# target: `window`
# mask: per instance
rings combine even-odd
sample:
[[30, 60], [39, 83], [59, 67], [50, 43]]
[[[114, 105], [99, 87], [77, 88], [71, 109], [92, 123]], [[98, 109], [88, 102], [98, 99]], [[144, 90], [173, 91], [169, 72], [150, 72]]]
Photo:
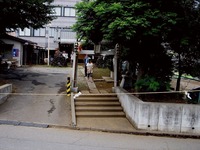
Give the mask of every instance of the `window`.
[[33, 31], [33, 35], [36, 36], [45, 36], [45, 28], [39, 28], [41, 29], [36, 29]]
[[71, 7], [65, 7], [64, 10], [64, 16], [76, 17], [75, 16], [75, 9]]
[[55, 28], [50, 28], [49, 31], [49, 35], [50, 37], [54, 37], [55, 32]]
[[55, 28], [47, 27], [46, 30], [46, 37], [54, 37], [55, 35]]
[[23, 29], [25, 30], [19, 29], [19, 36], [31, 36], [31, 30], [27, 28]]
[[76, 39], [76, 32], [73, 32], [72, 29], [61, 29], [61, 39]]
[[61, 7], [53, 7], [53, 14], [51, 15], [56, 16], [61, 16], [62, 14], [61, 13], [61, 9], [62, 11]]

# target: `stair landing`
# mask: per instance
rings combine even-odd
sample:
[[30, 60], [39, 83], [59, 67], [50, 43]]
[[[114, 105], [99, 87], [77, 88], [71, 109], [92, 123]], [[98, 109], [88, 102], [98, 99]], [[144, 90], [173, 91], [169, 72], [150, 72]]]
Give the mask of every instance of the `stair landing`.
[[111, 118], [113, 117], [106, 118], [108, 117], [103, 118], [105, 117], [98, 118], [92, 117], [77, 117], [77, 127], [90, 129], [99, 130], [113, 131], [124, 132], [132, 132], [137, 130], [130, 124], [130, 123], [126, 118], [120, 117], [116, 118], [118, 117]]

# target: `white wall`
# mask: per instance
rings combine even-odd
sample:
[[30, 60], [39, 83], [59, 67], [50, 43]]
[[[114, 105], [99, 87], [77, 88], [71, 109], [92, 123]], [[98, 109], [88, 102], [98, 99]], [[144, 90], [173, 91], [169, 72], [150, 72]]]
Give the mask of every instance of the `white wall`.
[[18, 55], [18, 57], [13, 57], [12, 54], [12, 50], [10, 52], [10, 58], [8, 59], [16, 59], [17, 60], [17, 64], [15, 65], [20, 66], [22, 65], [23, 48], [23, 45], [19, 42], [12, 40], [7, 39], [3, 39], [3, 41], [7, 44], [14, 44], [12, 49], [17, 49], [19, 50]]
[[115, 87], [115, 91], [118, 96], [120, 102], [125, 112], [127, 117], [134, 126], [139, 129], [150, 130], [169, 132], [174, 132], [181, 133], [179, 132], [191, 133], [195, 133], [199, 134], [200, 132], [200, 105], [184, 104], [174, 104], [164, 103], [144, 102], [142, 101], [136, 97], [130, 94], [120, 87]]
[[0, 104], [4, 103], [7, 99], [10, 93], [12, 93], [12, 84], [7, 84], [0, 86], [0, 93], [4, 93], [5, 94], [0, 94]]

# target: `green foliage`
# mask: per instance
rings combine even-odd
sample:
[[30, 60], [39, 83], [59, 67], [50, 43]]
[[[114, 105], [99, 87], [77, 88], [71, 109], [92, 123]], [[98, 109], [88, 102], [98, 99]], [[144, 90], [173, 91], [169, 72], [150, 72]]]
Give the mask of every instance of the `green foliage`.
[[[170, 78], [172, 75], [172, 66], [171, 57], [167, 58], [165, 49], [161, 48], [161, 43], [169, 43], [172, 50], [174, 50], [174, 53], [178, 53], [182, 60], [180, 62], [177, 69], [182, 68], [182, 72], [191, 73], [191, 65], [195, 65], [200, 61], [197, 61], [200, 52], [199, 49], [200, 32], [199, 28], [200, 16], [200, 9], [197, 1], [185, 0], [176, 1], [170, 0], [166, 1], [160, 0], [155, 1], [149, 0], [108, 0], [110, 1], [102, 0], [97, 0], [93, 1], [88, 1], [80, 2], [77, 6], [78, 17], [76, 25], [74, 26], [74, 30], [78, 32], [79, 37], [90, 40], [94, 43], [98, 43], [104, 40], [110, 41], [115, 44], [119, 43], [122, 48], [120, 54], [124, 59], [128, 59], [131, 64], [137, 64], [140, 73], [137, 79], [145, 75], [148, 75], [155, 78], [159, 84], [160, 88], [153, 88], [156, 84], [150, 87], [154, 90], [161, 90], [169, 89]], [[191, 60], [195, 59], [194, 62]]]
[[[171, 49], [175, 55], [176, 59], [174, 66], [175, 66], [174, 70], [180, 73], [178, 74], [188, 74], [194, 76], [198, 76], [199, 72], [198, 69], [197, 69], [200, 63], [199, 61], [200, 53], [200, 49], [199, 51], [200, 45], [199, 41], [200, 39], [200, 32], [199, 28], [200, 24], [200, 9], [199, 0], [197, 1], [186, 0], [184, 1], [177, 1], [176, 9], [173, 10], [178, 14], [176, 21], [177, 21], [176, 26], [173, 27], [169, 33], [167, 39], [170, 44]], [[179, 80], [178, 78], [179, 83], [177, 83], [177, 90], [179, 90], [181, 80], [179, 75]]]
[[97, 1], [87, 1], [81, 2], [76, 5], [77, 13], [78, 11], [77, 18], [77, 22], [74, 27], [74, 30], [78, 32], [79, 37], [85, 38], [91, 40], [95, 43], [97, 43], [104, 39], [111, 41], [116, 42], [123, 44], [133, 40], [138, 37], [149, 36], [149, 35], [154, 36], [159, 36], [163, 32], [167, 32], [169, 26], [176, 24], [176, 14], [170, 11], [160, 10], [154, 6], [153, 2], [143, 1], [122, 1], [124, 0], [119, 1], [115, 0], [109, 1], [95, 0]]
[[[150, 81], [146, 83], [148, 85], [143, 86], [142, 89], [144, 91], [154, 91], [152, 90], [161, 91], [166, 91], [170, 90], [170, 86], [171, 78], [173, 74], [172, 70], [173, 66], [171, 62], [171, 57], [166, 54], [164, 50], [161, 50], [161, 47], [155, 47], [156, 51], [150, 51], [151, 55], [151, 58], [146, 59], [148, 60], [142, 60], [146, 62], [146, 64], [144, 64], [140, 63], [144, 66], [139, 66], [138, 71], [142, 70], [142, 74], [139, 73], [138, 72], [138, 76], [140, 74], [141, 76], [137, 82], [136, 80], [136, 83], [145, 77], [145, 81], [148, 80]], [[153, 80], [154, 80], [159, 83], [159, 85], [155, 84], [153, 84]], [[156, 88], [151, 88], [155, 86], [155, 85], [159, 86]], [[152, 83], [150, 84], [149, 82], [151, 81]], [[137, 88], [137, 83], [136, 85], [136, 90]], [[149, 78], [151, 79], [148, 79]]]
[[158, 91], [160, 87], [159, 81], [158, 83], [154, 77], [151, 77], [147, 75], [143, 78], [142, 78], [135, 83], [135, 86], [137, 90], [141, 92], [142, 91]]
[[25, 0], [21, 1], [17, 0], [1, 0], [0, 3], [0, 23], [1, 21], [0, 27], [0, 31], [1, 33], [6, 31], [6, 29], [14, 30], [18, 28], [24, 29], [24, 28], [28, 27], [39, 28], [48, 23], [54, 18], [48, 14], [52, 14], [52, 8], [50, 5], [50, 3], [54, 0]]
[[168, 82], [163, 83], [163, 81], [154, 77], [147, 75], [144, 76], [144, 77], [140, 79], [135, 82], [135, 89], [140, 92], [145, 92], [143, 91], [148, 92], [163, 91], [169, 91], [170, 89], [170, 83]]
[[97, 16], [94, 10], [95, 6], [95, 4], [92, 0], [92, 2], [86, 2], [82, 1], [84, 2], [77, 3], [75, 7], [76, 7], [77, 11], [77, 19], [78, 17], [76, 24], [72, 27], [76, 32], [77, 30], [78, 38], [80, 39], [84, 39], [88, 41], [90, 41], [90, 40], [96, 44], [98, 44], [102, 39], [102, 35], [100, 30], [101, 28], [100, 20]]

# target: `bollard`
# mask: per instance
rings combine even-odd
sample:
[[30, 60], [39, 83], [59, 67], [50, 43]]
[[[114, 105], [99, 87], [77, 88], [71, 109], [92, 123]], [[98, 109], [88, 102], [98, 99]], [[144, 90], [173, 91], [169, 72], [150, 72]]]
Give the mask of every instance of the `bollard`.
[[67, 91], [67, 96], [71, 96], [70, 86], [71, 87], [70, 81], [70, 77], [68, 77], [67, 80], [67, 85], [66, 83], [67, 88], [66, 93]]

